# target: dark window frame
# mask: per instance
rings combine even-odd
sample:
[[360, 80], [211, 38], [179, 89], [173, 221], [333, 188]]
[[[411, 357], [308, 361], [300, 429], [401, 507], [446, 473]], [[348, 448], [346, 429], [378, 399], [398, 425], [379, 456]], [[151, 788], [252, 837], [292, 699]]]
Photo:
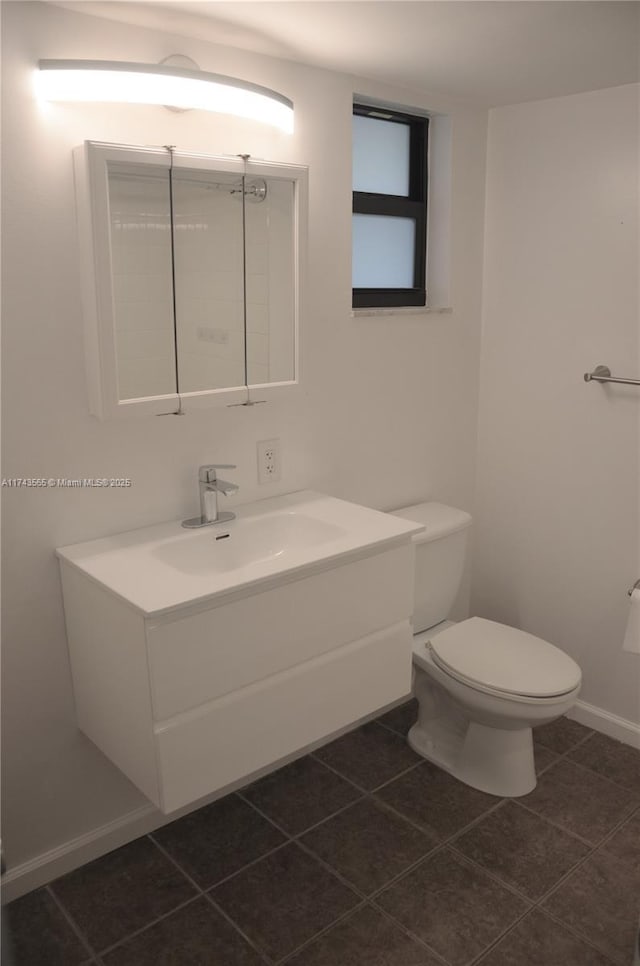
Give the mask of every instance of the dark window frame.
[[428, 118], [375, 106], [353, 103], [353, 115], [366, 116], [391, 123], [401, 123], [409, 127], [410, 135], [409, 158], [409, 194], [405, 196], [353, 191], [352, 213], [357, 214], [387, 215], [412, 218], [415, 222], [414, 267], [414, 285], [409, 288], [352, 288], [352, 308], [384, 307], [409, 307], [426, 305], [427, 198], [428, 186], [427, 154], [428, 140]]

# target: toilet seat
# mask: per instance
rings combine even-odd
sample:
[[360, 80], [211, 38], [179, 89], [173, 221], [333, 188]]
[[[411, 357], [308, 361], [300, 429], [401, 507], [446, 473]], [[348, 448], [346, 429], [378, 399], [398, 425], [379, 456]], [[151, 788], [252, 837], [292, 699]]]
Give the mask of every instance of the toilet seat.
[[434, 636], [428, 645], [433, 661], [444, 673], [477, 690], [499, 695], [533, 699], [554, 698], [571, 692], [581, 683], [580, 667], [566, 654], [546, 641], [512, 627], [478, 617], [474, 617], [453, 625]]

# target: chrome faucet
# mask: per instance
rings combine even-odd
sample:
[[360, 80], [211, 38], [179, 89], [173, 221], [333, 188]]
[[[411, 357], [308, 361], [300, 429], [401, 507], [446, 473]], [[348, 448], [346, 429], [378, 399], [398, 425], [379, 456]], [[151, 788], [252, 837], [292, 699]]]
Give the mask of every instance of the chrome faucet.
[[217, 478], [217, 469], [232, 469], [236, 466], [232, 464], [212, 464], [200, 466], [198, 474], [200, 503], [200, 516], [183, 521], [182, 526], [186, 528], [197, 528], [226, 522], [235, 519], [235, 513], [227, 511], [219, 511], [217, 500], [219, 491], [225, 495], [238, 491], [239, 487], [235, 484]]

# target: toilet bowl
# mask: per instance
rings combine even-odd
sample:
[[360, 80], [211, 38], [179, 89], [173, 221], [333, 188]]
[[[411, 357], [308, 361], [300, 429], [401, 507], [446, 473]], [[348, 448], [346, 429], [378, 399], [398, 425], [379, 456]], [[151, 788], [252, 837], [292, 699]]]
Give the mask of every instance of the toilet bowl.
[[457, 592], [463, 570], [467, 531], [472, 519], [467, 513], [441, 504], [426, 503], [399, 510], [395, 514], [424, 524], [426, 530], [417, 536], [413, 658], [415, 695], [419, 704], [418, 719], [407, 736], [413, 750], [467, 784], [493, 795], [515, 797], [527, 794], [536, 786], [532, 728], [552, 721], [573, 707], [581, 687], [581, 670], [574, 660], [550, 643], [507, 625], [474, 616], [455, 624], [446, 619]]
[[580, 669], [565, 653], [540, 639], [502, 624], [479, 618], [471, 618], [439, 632], [437, 628], [415, 635], [413, 651], [416, 696], [419, 702], [419, 717], [408, 736], [409, 744], [420, 754], [474, 787], [494, 795], [516, 797], [529, 793], [536, 785], [531, 728], [553, 721], [572, 707], [580, 690]]

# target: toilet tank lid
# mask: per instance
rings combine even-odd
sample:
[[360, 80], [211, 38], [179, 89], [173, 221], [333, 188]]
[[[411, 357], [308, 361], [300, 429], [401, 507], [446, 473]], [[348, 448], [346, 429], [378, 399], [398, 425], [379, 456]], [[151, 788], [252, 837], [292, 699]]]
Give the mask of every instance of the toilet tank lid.
[[426, 502], [391, 511], [391, 514], [411, 521], [423, 524], [426, 529], [413, 537], [414, 544], [432, 541], [464, 529], [470, 525], [472, 521], [471, 515], [465, 511], [436, 502]]

